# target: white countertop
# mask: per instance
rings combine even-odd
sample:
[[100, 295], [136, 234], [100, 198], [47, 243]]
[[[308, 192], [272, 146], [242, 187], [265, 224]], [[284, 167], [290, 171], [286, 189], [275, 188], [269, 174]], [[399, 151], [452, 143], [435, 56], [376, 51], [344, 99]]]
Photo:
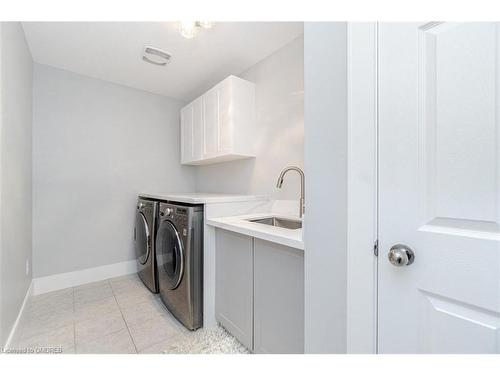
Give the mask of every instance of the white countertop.
[[142, 193], [138, 196], [146, 198], [185, 203], [196, 204], [216, 203], [237, 202], [264, 200], [268, 197], [261, 195], [249, 195], [231, 194], [209, 193]]
[[282, 215], [274, 213], [254, 213], [244, 215], [207, 219], [206, 224], [219, 228], [231, 231], [276, 243], [299, 249], [304, 250], [304, 244], [302, 235], [303, 231], [302, 229], [295, 229], [295, 230], [246, 221], [249, 219], [258, 219], [272, 216], [285, 219], [298, 220], [300, 219], [298, 217]]

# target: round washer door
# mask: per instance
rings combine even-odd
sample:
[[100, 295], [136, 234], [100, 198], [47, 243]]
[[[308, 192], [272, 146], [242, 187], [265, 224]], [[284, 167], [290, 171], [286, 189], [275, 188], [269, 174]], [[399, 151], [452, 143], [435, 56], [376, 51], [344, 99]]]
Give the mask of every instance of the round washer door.
[[150, 255], [151, 251], [150, 252], [151, 244], [150, 233], [147, 221], [144, 214], [138, 211], [136, 215], [135, 228], [134, 236], [135, 242], [135, 246], [136, 258], [141, 265], [144, 265], [147, 261]]
[[173, 224], [168, 220], [163, 220], [161, 223], [157, 233], [156, 244], [157, 257], [159, 273], [159, 277], [164, 280], [170, 289], [176, 289], [182, 280], [184, 269], [184, 255], [183, 246], [178, 232]]

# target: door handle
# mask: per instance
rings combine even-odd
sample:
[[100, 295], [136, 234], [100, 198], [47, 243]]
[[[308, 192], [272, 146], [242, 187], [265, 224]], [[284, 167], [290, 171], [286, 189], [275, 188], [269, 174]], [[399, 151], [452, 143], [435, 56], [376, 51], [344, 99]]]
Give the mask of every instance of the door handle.
[[391, 264], [397, 267], [409, 266], [413, 263], [415, 258], [415, 254], [413, 250], [409, 247], [403, 244], [397, 244], [392, 246], [388, 253], [388, 258]]

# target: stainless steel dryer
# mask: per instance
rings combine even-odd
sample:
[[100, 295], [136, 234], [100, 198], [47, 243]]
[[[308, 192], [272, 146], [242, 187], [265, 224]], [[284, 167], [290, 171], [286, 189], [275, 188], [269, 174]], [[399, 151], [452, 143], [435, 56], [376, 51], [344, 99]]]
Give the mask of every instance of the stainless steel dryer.
[[158, 286], [156, 260], [154, 248], [155, 244], [155, 238], [157, 222], [157, 217], [158, 203], [156, 202], [138, 197], [134, 233], [135, 249], [138, 271], [138, 275], [149, 290], [154, 293], [158, 293]]
[[156, 254], [158, 269], [159, 292], [162, 300], [169, 311], [186, 327], [191, 330], [202, 327], [203, 321], [203, 206], [166, 203], [159, 203], [159, 224], [156, 239]]

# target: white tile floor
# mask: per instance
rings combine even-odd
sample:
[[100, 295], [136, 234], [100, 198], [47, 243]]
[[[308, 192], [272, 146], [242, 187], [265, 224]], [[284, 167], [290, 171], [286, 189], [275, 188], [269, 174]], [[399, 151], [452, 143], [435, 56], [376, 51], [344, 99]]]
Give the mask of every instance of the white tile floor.
[[165, 308], [158, 295], [153, 295], [135, 274], [57, 291], [32, 297], [20, 327], [16, 348], [61, 347], [63, 353], [94, 353], [98, 354], [115, 353], [162, 353], [182, 335], [190, 333]]

